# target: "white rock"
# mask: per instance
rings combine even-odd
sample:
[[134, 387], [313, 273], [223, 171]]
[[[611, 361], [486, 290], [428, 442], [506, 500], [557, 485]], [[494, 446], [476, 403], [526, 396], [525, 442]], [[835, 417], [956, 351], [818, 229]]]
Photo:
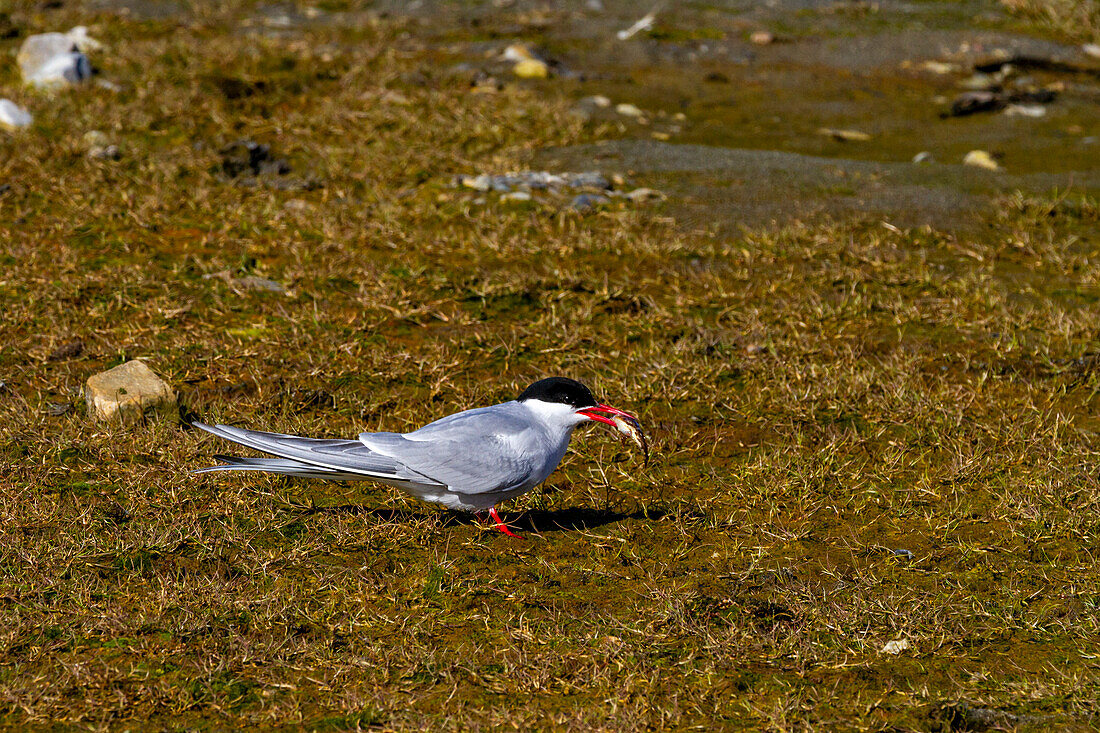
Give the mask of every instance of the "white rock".
[[618, 31], [616, 35], [619, 41], [623, 41], [627, 40], [638, 33], [651, 29], [655, 21], [655, 14], [650, 12], [626, 29]]
[[1047, 111], [1046, 106], [1038, 105], [1009, 104], [1005, 109], [1004, 113], [1009, 116], [1020, 116], [1034, 118], [1042, 117], [1046, 115]]
[[654, 189], [644, 188], [637, 188], [626, 194], [627, 198], [635, 202], [641, 202], [656, 199], [664, 199], [665, 195], [661, 192]]
[[529, 192], [523, 191], [513, 191], [500, 196], [501, 201], [512, 202], [526, 202], [532, 200], [532, 196]]
[[40, 88], [55, 88], [80, 83], [91, 77], [91, 66], [86, 56], [79, 52], [71, 52], [53, 56], [32, 73], [25, 76], [25, 82]]
[[178, 419], [177, 396], [170, 386], [162, 380], [142, 361], [132, 360], [107, 371], [94, 375], [86, 381], [85, 398], [92, 413], [100, 420], [127, 423], [139, 421], [147, 415], [156, 415], [162, 418], [174, 421]]
[[615, 110], [618, 114], [629, 117], [642, 117], [645, 113], [639, 108], [633, 104], [625, 103], [616, 104]]
[[1089, 43], [1081, 45], [1081, 49], [1085, 54], [1094, 58], [1100, 58], [1100, 44]]
[[27, 111], [8, 99], [0, 99], [0, 126], [2, 126], [14, 129], [29, 126], [33, 121], [32, 115]]
[[926, 164], [935, 162], [934, 155], [928, 151], [920, 151], [912, 159], [913, 164]]
[[959, 66], [956, 64], [932, 60], [928, 60], [921, 63], [918, 68], [939, 75], [944, 75], [955, 72], [959, 70]]
[[67, 34], [54, 32], [29, 36], [22, 45], [17, 55], [17, 62], [25, 79], [37, 72], [40, 67], [56, 56], [73, 52], [79, 50], [73, 40]]
[[61, 86], [77, 83], [91, 76], [91, 65], [84, 53], [102, 48], [102, 44], [88, 36], [86, 27], [78, 26], [66, 33], [53, 32], [29, 36], [22, 45], [17, 55], [17, 61], [25, 81], [30, 84], [41, 87]]
[[901, 638], [900, 639], [892, 640], [888, 642], [882, 647], [881, 652], [885, 654], [897, 655], [904, 651], [909, 649], [911, 645], [907, 639]]
[[518, 62], [537, 58], [528, 47], [522, 44], [511, 44], [505, 48], [500, 57], [502, 60], [514, 62]]
[[85, 53], [102, 49], [103, 44], [87, 35], [87, 28], [84, 26], [76, 26], [69, 31], [66, 35], [75, 45], [78, 50]]

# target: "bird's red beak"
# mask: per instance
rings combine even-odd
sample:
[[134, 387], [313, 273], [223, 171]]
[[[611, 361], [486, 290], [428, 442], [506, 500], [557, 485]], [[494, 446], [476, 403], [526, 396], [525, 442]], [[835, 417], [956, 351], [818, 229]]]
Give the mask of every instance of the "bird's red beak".
[[604, 404], [600, 404], [595, 407], [585, 408], [577, 411], [592, 420], [593, 420], [617, 427], [612, 419], [598, 413], [603, 412], [613, 416], [619, 416], [638, 423], [637, 418], [632, 414]]

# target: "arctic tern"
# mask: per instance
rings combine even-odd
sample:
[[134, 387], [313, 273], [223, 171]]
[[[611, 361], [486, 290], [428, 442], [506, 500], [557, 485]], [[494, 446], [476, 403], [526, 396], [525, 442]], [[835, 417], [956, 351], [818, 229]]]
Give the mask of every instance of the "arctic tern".
[[455, 413], [408, 433], [361, 433], [357, 439], [319, 439], [194, 422], [193, 426], [238, 444], [277, 456], [273, 458], [214, 456], [224, 464], [195, 471], [262, 471], [298, 477], [338, 480], [371, 480], [401, 488], [419, 499], [454, 509], [480, 514], [487, 510], [499, 530], [515, 538], [496, 512], [495, 505], [536, 488], [555, 470], [565, 453], [575, 426], [590, 421], [604, 422], [630, 437], [648, 454], [648, 446], [636, 416], [597, 401], [586, 385], [566, 377], [550, 377], [531, 384], [516, 400]]

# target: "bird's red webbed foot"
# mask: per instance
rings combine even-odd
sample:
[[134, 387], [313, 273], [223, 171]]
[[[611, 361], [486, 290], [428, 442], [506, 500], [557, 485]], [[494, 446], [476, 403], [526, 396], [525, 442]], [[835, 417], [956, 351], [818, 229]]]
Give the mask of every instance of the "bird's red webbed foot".
[[494, 522], [494, 526], [500, 531], [505, 534], [516, 539], [522, 539], [524, 538], [512, 532], [501, 519], [493, 506], [489, 511], [489, 515]]

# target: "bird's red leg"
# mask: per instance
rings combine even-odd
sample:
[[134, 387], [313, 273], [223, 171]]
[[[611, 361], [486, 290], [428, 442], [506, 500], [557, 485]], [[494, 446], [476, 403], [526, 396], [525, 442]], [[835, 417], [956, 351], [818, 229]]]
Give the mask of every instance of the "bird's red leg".
[[523, 539], [509, 530], [507, 526], [500, 518], [494, 506], [489, 511], [490, 516], [495, 522], [495, 527], [505, 534], [516, 539]]

